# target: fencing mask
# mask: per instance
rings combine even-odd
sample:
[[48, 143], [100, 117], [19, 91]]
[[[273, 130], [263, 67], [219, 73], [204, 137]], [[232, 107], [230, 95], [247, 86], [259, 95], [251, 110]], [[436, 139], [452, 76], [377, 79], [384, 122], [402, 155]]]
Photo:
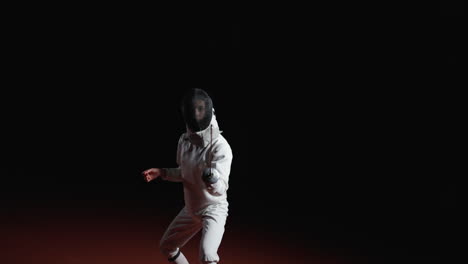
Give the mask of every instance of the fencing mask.
[[213, 112], [213, 105], [212, 101], [210, 97], [204, 90], [197, 88], [192, 88], [187, 92], [183, 98], [182, 103], [182, 114], [185, 122], [190, 131], [195, 132], [201, 131], [207, 128], [210, 124], [212, 118]]

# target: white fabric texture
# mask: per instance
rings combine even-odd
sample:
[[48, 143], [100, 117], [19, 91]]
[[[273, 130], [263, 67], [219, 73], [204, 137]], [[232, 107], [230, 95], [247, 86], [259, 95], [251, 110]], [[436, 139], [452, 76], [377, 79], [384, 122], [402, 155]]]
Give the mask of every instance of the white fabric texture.
[[[165, 180], [182, 183], [184, 187], [184, 198], [185, 206], [172, 222], [161, 239], [160, 247], [162, 252], [168, 256], [174, 255], [198, 232], [202, 229], [202, 235], [200, 243], [200, 259], [203, 263], [220, 261], [217, 252], [221, 242], [228, 213], [227, 191], [229, 187], [229, 177], [232, 160], [232, 151], [229, 144], [221, 134], [214, 114], [208, 129], [194, 133], [189, 130], [180, 137], [177, 150], [177, 168], [166, 168]], [[208, 185], [202, 180], [203, 169], [211, 167], [212, 174], [219, 179], [216, 183]]]
[[161, 239], [160, 246], [162, 253], [169, 257], [173, 256], [195, 235], [201, 230], [202, 232], [199, 251], [200, 260], [206, 262], [219, 262], [219, 257], [217, 253], [219, 247], [223, 236], [227, 215], [227, 205], [222, 205], [215, 208], [210, 208], [201, 215], [193, 215], [188, 213], [185, 206], [171, 223]]
[[[229, 177], [232, 160], [232, 151], [230, 146], [219, 130], [218, 124], [214, 115], [209, 127], [202, 131], [194, 133], [188, 131], [181, 135], [178, 144], [177, 155], [177, 159], [178, 168], [167, 168], [165, 180], [177, 182], [182, 182], [184, 186], [184, 199], [185, 205], [190, 213], [196, 214], [210, 205], [220, 203], [227, 203], [227, 191], [229, 187]], [[219, 181], [208, 186], [202, 181], [202, 171], [210, 166], [210, 160], [212, 171], [215, 177], [219, 177]]]

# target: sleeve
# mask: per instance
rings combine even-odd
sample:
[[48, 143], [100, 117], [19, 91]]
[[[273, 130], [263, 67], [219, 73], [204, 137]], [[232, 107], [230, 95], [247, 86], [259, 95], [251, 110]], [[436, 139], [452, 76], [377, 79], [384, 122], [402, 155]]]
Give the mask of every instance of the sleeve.
[[211, 194], [218, 196], [225, 194], [229, 187], [229, 178], [231, 167], [233, 157], [231, 147], [226, 143], [221, 145], [213, 150], [213, 159], [211, 163], [212, 168], [212, 172], [216, 178], [220, 178], [217, 182], [208, 186], [208, 188]]
[[180, 165], [181, 148], [183, 140], [184, 134], [182, 134], [178, 142], [176, 161], [178, 166], [177, 168], [163, 168], [166, 172], [165, 176], [162, 177], [163, 180], [175, 182], [182, 182], [181, 172]]

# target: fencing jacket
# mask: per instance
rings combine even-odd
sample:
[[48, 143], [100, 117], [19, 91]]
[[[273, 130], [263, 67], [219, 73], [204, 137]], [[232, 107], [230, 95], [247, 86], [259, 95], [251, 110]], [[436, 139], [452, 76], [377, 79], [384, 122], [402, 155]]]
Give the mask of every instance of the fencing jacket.
[[[177, 152], [177, 168], [166, 168], [166, 174], [164, 180], [183, 183], [184, 191], [184, 198], [186, 209], [191, 213], [197, 214], [206, 209], [208, 206], [220, 204], [227, 204], [227, 192], [232, 159], [232, 151], [227, 141], [221, 134], [214, 114], [210, 124], [205, 130], [197, 132], [192, 132], [189, 130], [179, 138]], [[202, 179], [202, 174], [204, 169], [210, 167], [211, 160], [211, 170], [214, 176], [220, 178], [216, 183], [208, 185]]]

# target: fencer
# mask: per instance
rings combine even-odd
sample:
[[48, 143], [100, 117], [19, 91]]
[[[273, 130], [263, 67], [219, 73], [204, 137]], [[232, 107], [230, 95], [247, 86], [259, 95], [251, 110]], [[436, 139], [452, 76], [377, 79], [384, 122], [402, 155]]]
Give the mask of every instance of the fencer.
[[160, 241], [160, 250], [167, 257], [168, 261], [178, 264], [189, 264], [181, 249], [186, 243], [200, 231], [202, 232], [199, 248], [200, 263], [218, 263], [220, 259], [218, 252], [223, 236], [228, 212], [228, 206], [227, 191], [229, 187], [229, 178], [233, 156], [231, 148], [228, 142], [221, 134], [215, 114], [212, 100], [208, 94], [202, 89], [195, 88], [188, 91], [182, 99], [181, 108], [187, 131], [180, 136], [178, 143], [176, 160], [178, 168], [153, 168], [143, 171], [144, 179], [149, 182], [159, 177], [164, 180], [183, 183], [184, 206], [169, 226]]

